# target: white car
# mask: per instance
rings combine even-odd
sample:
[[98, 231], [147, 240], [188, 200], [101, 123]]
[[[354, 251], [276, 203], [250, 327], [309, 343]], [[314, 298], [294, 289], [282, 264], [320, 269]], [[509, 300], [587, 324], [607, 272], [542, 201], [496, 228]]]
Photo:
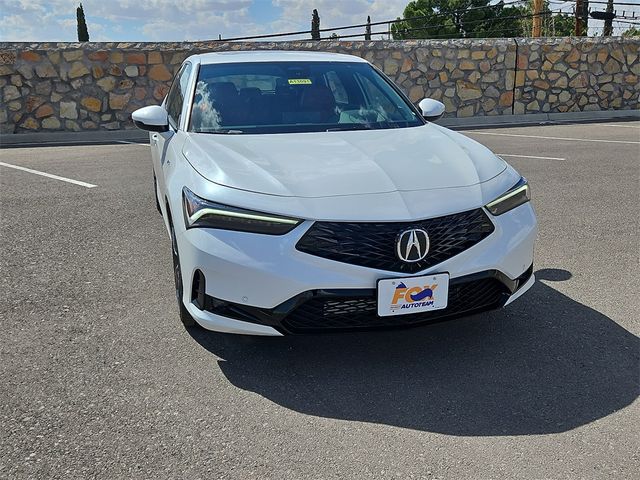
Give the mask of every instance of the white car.
[[216, 331], [260, 335], [346, 331], [412, 326], [498, 308], [515, 300], [534, 284], [533, 251], [537, 226], [526, 180], [503, 160], [470, 138], [432, 123], [445, 112], [442, 103], [425, 98], [417, 109], [395, 85], [371, 64], [355, 56], [316, 52], [242, 51], [193, 55], [183, 63], [162, 106], [149, 106], [132, 113], [134, 123], [150, 132], [155, 194], [172, 242], [176, 289], [182, 322]]

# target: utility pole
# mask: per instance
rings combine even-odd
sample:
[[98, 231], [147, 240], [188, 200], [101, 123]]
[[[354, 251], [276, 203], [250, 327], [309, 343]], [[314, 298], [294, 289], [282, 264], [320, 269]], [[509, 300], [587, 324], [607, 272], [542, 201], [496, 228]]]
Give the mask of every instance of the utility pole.
[[583, 36], [583, 12], [584, 8], [583, 4], [583, 0], [576, 0], [575, 11], [575, 19], [574, 36]]
[[533, 0], [533, 5], [534, 11], [532, 33], [532, 37], [541, 37], [542, 31], [542, 19], [541, 14], [543, 7], [543, 0]]
[[614, 4], [613, 0], [608, 0], [606, 11], [607, 14], [609, 14], [604, 23], [603, 36], [611, 36], [613, 32], [612, 23], [614, 16], [613, 17], [614, 9]]

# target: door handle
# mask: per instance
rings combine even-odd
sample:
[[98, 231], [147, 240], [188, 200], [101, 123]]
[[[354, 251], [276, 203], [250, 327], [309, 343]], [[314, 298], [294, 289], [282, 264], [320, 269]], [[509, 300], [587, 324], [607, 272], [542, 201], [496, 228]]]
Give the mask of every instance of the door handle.
[[153, 146], [154, 145], [157, 145], [158, 141], [158, 134], [153, 134], [151, 137]]

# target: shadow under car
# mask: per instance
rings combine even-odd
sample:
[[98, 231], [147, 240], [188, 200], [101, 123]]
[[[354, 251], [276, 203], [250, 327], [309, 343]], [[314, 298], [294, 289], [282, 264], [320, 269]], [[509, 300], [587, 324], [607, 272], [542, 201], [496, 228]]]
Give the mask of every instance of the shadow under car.
[[[537, 281], [528, 293], [507, 308], [462, 319], [413, 329], [381, 332], [278, 337], [247, 337], [215, 333], [191, 328], [188, 333], [202, 346], [219, 357], [218, 366], [229, 381], [238, 388], [254, 392], [284, 407], [306, 414], [337, 419], [369, 422], [452, 435], [479, 436], [544, 434], [567, 431], [606, 416], [632, 403], [639, 394], [640, 340], [606, 316]], [[538, 280], [565, 280], [572, 274], [563, 270], [546, 269], [535, 272]]]

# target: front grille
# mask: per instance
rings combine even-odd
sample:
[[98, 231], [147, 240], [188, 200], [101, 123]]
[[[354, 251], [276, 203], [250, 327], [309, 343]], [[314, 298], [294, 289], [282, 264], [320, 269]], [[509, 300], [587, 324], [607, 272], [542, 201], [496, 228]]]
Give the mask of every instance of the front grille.
[[[374, 223], [348, 222], [315, 222], [295, 246], [299, 251], [336, 261], [382, 270], [407, 273], [416, 273], [449, 259], [476, 244], [493, 232], [494, 226], [482, 209], [435, 218], [411, 222], [378, 222]], [[430, 243], [429, 253], [423, 260], [413, 263], [404, 262], [397, 257], [396, 244], [399, 234], [410, 228], [422, 228], [428, 232]]]
[[444, 309], [427, 312], [386, 317], [378, 317], [375, 290], [365, 296], [316, 296], [303, 303], [282, 320], [283, 329], [293, 333], [309, 333], [325, 331], [369, 329], [389, 327], [411, 326], [461, 315], [501, 307], [510, 292], [506, 285], [495, 278], [483, 278], [456, 284], [452, 283], [449, 287], [448, 307]]

